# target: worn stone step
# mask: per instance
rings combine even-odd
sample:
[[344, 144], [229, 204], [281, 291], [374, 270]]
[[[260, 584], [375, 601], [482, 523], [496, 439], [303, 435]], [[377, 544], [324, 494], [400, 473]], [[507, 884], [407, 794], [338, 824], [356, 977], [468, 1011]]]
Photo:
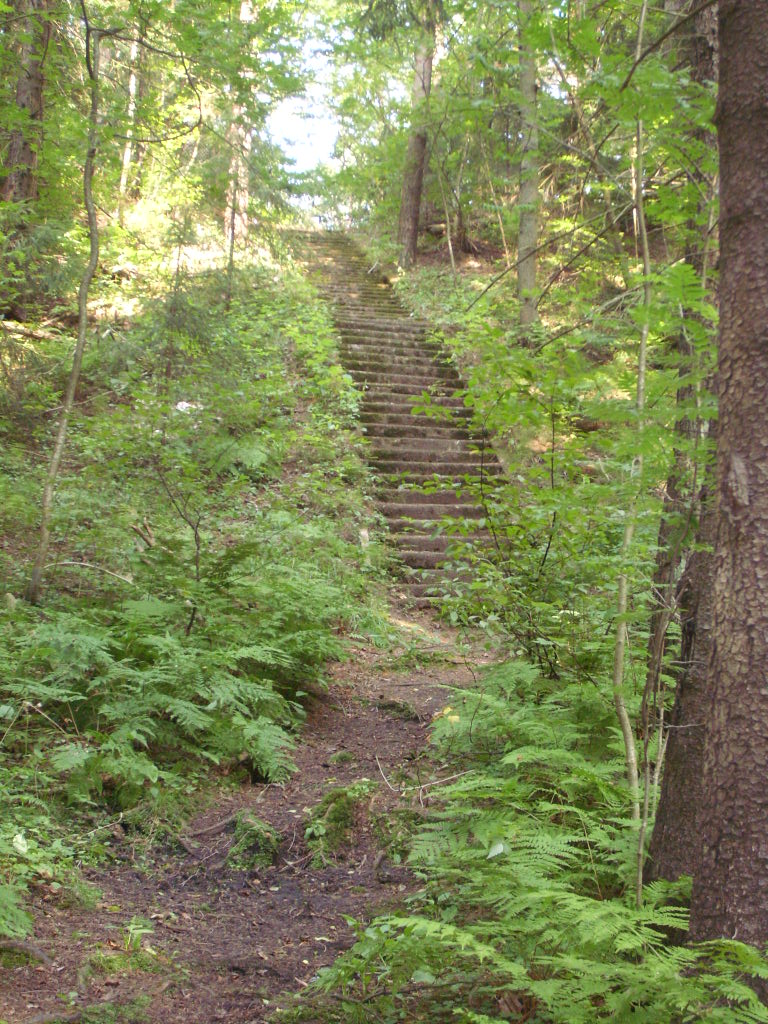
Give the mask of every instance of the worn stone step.
[[397, 556], [401, 562], [406, 565], [415, 568], [432, 569], [437, 568], [446, 561], [446, 556], [445, 552], [441, 552], [418, 550], [413, 549], [400, 551]]
[[378, 463], [384, 462], [397, 464], [397, 470], [407, 470], [409, 466], [420, 469], [424, 466], [443, 466], [451, 469], [458, 466], [482, 467], [499, 469], [498, 462], [485, 455], [471, 451], [448, 449], [438, 447], [430, 448], [408, 447], [402, 445], [395, 449], [383, 449], [375, 447], [370, 454], [370, 458]]
[[347, 358], [374, 360], [381, 359], [414, 360], [444, 367], [448, 367], [455, 370], [455, 366], [445, 354], [439, 349], [429, 350], [418, 344], [401, 344], [389, 341], [383, 342], [353, 342], [343, 340], [340, 345], [340, 352], [342, 359]]
[[354, 316], [348, 313], [339, 312], [334, 318], [340, 331], [358, 328], [368, 333], [380, 332], [385, 333], [394, 331], [412, 336], [423, 337], [426, 333], [429, 325], [422, 321], [417, 321], [411, 318], [394, 316], [388, 317], [370, 317]]
[[418, 519], [407, 517], [393, 517], [388, 519], [387, 523], [391, 535], [400, 536], [418, 536], [424, 541], [436, 536], [445, 536], [455, 538], [459, 543], [465, 538], [471, 539], [473, 532], [473, 524], [481, 520], [450, 515], [426, 519]]
[[378, 349], [387, 351], [400, 349], [406, 352], [419, 352], [428, 355], [435, 355], [444, 354], [444, 350], [439, 346], [428, 343], [423, 337], [406, 332], [390, 329], [354, 331], [350, 329], [337, 329], [343, 346], [357, 345], [367, 349]]
[[407, 441], [411, 448], [410, 439], [427, 444], [430, 440], [439, 441], [462, 441], [470, 444], [477, 448], [483, 443], [482, 437], [458, 426], [454, 427], [436, 425], [428, 420], [416, 425], [389, 424], [375, 421], [369, 421], [363, 424], [363, 431], [374, 447], [381, 441], [386, 442], [390, 441], [395, 442], [399, 440]]
[[475, 455], [480, 451], [475, 443], [466, 438], [415, 436], [401, 430], [400, 435], [388, 436], [367, 435], [371, 443], [370, 452], [373, 457], [389, 458], [394, 454], [401, 456], [407, 452], [407, 459], [413, 453], [421, 453], [422, 459], [433, 460], [437, 458], [444, 460], [454, 455], [460, 455], [465, 459]]
[[391, 358], [387, 359], [380, 357], [368, 359], [347, 356], [343, 361], [344, 368], [352, 375], [359, 373], [366, 374], [373, 373], [394, 379], [405, 377], [427, 380], [428, 382], [445, 381], [459, 387], [459, 378], [454, 369], [427, 360]]
[[433, 353], [427, 352], [417, 347], [408, 349], [391, 345], [371, 347], [357, 345], [351, 346], [343, 343], [340, 347], [339, 352], [342, 364], [349, 360], [372, 362], [384, 362], [388, 365], [393, 361], [400, 363], [417, 363], [429, 368], [434, 366], [450, 369], [457, 373], [456, 368], [452, 363], [438, 352]]
[[462, 501], [439, 501], [439, 495], [421, 496], [432, 501], [416, 501], [417, 494], [395, 496], [389, 495], [380, 496], [377, 500], [377, 507], [390, 519], [396, 521], [404, 519], [423, 521], [441, 520], [447, 518], [466, 520], [480, 520], [486, 517], [485, 510], [472, 500]]
[[410, 401], [398, 401], [392, 402], [376, 401], [367, 395], [363, 400], [360, 412], [360, 418], [363, 423], [385, 423], [393, 425], [414, 426], [421, 427], [430, 423], [437, 427], [455, 427], [468, 429], [472, 413], [459, 399], [460, 404], [451, 406], [441, 403], [438, 416], [433, 414], [434, 405], [430, 407], [430, 412], [415, 412], [410, 411], [418, 405]]
[[473, 533], [465, 536], [443, 533], [436, 534], [427, 530], [415, 530], [410, 532], [396, 533], [390, 533], [390, 539], [395, 546], [400, 549], [445, 552], [468, 545], [480, 545], [485, 547], [492, 542], [492, 536], [488, 530], [477, 530]]
[[449, 385], [439, 384], [433, 384], [427, 386], [395, 382], [369, 380], [359, 382], [359, 388], [376, 401], [385, 401], [402, 396], [406, 398], [410, 397], [414, 406], [420, 404], [418, 399], [427, 404], [431, 398], [434, 403], [449, 407], [465, 408], [464, 401], [459, 392]]
[[395, 367], [388, 371], [383, 368], [370, 369], [365, 367], [358, 369], [351, 367], [346, 370], [352, 380], [369, 381], [373, 384], [406, 384], [426, 390], [431, 387], [440, 387], [444, 389], [456, 390], [457, 382], [451, 378], [442, 377], [439, 373], [414, 370], [413, 372]]

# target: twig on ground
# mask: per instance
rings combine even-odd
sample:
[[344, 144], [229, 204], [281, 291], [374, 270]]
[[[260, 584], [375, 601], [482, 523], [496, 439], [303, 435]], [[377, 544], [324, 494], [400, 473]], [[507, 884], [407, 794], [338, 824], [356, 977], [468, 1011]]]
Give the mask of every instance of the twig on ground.
[[380, 773], [382, 777], [389, 789], [393, 792], [400, 793], [400, 791], [396, 789], [391, 784], [387, 778], [383, 770], [379, 760], [378, 755], [375, 755], [376, 762]]
[[229, 825], [237, 821], [239, 814], [243, 812], [239, 810], [234, 812], [222, 820], [215, 824], [189, 833], [189, 838], [199, 838], [199, 837], [216, 835], [226, 830]]
[[47, 953], [34, 943], [28, 940], [4, 938], [0, 940], [0, 950], [22, 953], [41, 962], [47, 966], [53, 965], [53, 960]]

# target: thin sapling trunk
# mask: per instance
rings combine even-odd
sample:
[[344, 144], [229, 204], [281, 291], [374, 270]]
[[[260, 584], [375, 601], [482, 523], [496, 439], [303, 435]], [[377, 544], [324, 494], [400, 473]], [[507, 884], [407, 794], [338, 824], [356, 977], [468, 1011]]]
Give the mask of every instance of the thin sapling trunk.
[[25, 595], [30, 603], [35, 604], [39, 602], [43, 576], [50, 544], [50, 528], [55, 487], [65, 447], [69, 423], [81, 370], [87, 335], [88, 321], [87, 305], [90, 287], [97, 266], [99, 253], [99, 233], [92, 187], [98, 144], [100, 39], [98, 30], [91, 28], [86, 19], [86, 61], [90, 86], [90, 103], [88, 141], [83, 177], [84, 201], [87, 214], [90, 245], [90, 255], [81, 280], [78, 298], [78, 335], [56, 435], [42, 495], [40, 537], [34, 565]]

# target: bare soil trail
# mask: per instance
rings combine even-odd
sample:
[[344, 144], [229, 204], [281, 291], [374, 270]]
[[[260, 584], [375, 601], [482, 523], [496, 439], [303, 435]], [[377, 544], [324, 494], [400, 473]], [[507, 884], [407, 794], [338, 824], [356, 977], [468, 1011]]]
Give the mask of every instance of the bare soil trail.
[[[296, 756], [297, 772], [283, 785], [249, 785], [227, 789], [188, 825], [180, 842], [154, 847], [150, 859], [139, 859], [130, 835], [117, 828], [110, 841], [113, 863], [85, 874], [101, 895], [92, 908], [65, 906], [50, 894], [40, 892], [34, 941], [51, 961], [45, 964], [20, 955], [17, 965], [7, 953], [0, 974], [0, 1018], [13, 1024], [49, 1021], [114, 1020], [166, 1024], [262, 1021], [287, 1000], [283, 994], [297, 993], [355, 937], [345, 917], [366, 921], [375, 911], [395, 904], [417, 885], [404, 866], [397, 864], [398, 822], [426, 813], [438, 766], [424, 758], [430, 720], [449, 701], [444, 686], [469, 686], [474, 669], [466, 663], [453, 633], [425, 616], [400, 621], [412, 639], [398, 652], [361, 648], [353, 659], [332, 667], [330, 689], [312, 700]], [[314, 856], [304, 835], [313, 810], [329, 792], [351, 787], [362, 789], [341, 849], [325, 858]], [[274, 827], [280, 842], [272, 864], [248, 869], [233, 867], [227, 857], [235, 842], [237, 815], [252, 815]], [[136, 936], [136, 921], [147, 921], [152, 930]]]

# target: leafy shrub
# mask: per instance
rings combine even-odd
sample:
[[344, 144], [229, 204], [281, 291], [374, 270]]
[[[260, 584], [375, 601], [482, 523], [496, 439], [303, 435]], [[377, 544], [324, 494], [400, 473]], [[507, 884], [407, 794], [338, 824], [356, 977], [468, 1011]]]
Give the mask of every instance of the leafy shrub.
[[[0, 935], [29, 927], [17, 897], [30, 881], [67, 870], [74, 853], [60, 845], [68, 828], [54, 819], [62, 799], [80, 815], [158, 805], [170, 793], [182, 794], [203, 765], [246, 766], [252, 779], [279, 780], [292, 770], [290, 751], [307, 689], [323, 686], [323, 664], [345, 656], [346, 636], [378, 620], [363, 592], [376, 573], [374, 548], [362, 554], [358, 541], [367, 478], [351, 431], [358, 402], [351, 382], [339, 371], [330, 319], [311, 287], [291, 271], [268, 267], [245, 275], [227, 313], [221, 306], [221, 276], [215, 273], [171, 284], [165, 300], [150, 299], [130, 330], [106, 334], [88, 356], [82, 388], [87, 397], [72, 423], [68, 461], [59, 479], [46, 605], [35, 610], [10, 597], [0, 612], [0, 771], [15, 775], [17, 786], [3, 798], [7, 834], [0, 829]], [[11, 554], [26, 547], [33, 518], [8, 521], [8, 554], [0, 553], [10, 586], [21, 590], [23, 564]], [[36, 499], [40, 473], [17, 446], [0, 455], [14, 476], [12, 492]], [[17, 833], [49, 835], [48, 861], [31, 842], [23, 857], [12, 843]], [[43, 778], [53, 802], [47, 807], [35, 797], [36, 817], [30, 813], [30, 791]], [[22, 422], [7, 421], [8, 431], [18, 433]]]

